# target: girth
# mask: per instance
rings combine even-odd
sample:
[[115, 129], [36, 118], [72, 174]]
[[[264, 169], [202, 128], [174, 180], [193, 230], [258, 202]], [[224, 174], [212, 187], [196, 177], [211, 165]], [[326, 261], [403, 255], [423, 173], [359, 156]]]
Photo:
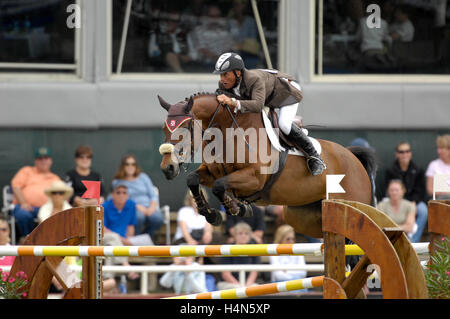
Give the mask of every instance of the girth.
[[278, 179], [282, 172], [284, 168], [286, 161], [288, 153], [288, 150], [284, 150], [286, 151], [281, 152], [280, 156], [278, 160], [278, 169], [276, 173], [270, 175], [269, 180], [267, 181], [262, 189], [251, 195], [246, 197], [239, 197], [239, 199], [244, 201], [250, 203], [254, 202], [260, 199], [267, 201], [271, 200], [270, 199], [270, 192], [273, 185]]

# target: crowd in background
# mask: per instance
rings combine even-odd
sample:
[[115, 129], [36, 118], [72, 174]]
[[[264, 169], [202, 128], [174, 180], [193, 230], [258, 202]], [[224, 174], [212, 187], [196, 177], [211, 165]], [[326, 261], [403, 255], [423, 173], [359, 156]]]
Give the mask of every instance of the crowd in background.
[[[51, 168], [53, 164], [51, 150], [44, 146], [35, 150], [34, 166], [24, 166], [15, 174], [10, 183], [14, 196], [14, 208], [10, 213], [15, 216], [18, 241], [22, 244], [27, 235], [40, 223], [54, 214], [70, 208], [97, 205], [97, 199], [82, 198], [86, 188], [82, 181], [100, 181], [100, 202], [104, 209], [104, 244], [116, 246], [121, 245], [147, 245], [160, 244], [158, 233], [163, 223], [163, 218], [160, 208], [158, 190], [152, 182], [148, 174], [142, 170], [135, 155], [127, 154], [123, 157], [111, 185], [112, 192], [108, 194], [101, 174], [91, 169], [93, 154], [91, 147], [83, 145], [76, 148], [74, 155], [75, 165], [61, 178], [52, 172]], [[393, 164], [385, 172], [385, 197], [377, 203], [377, 208], [384, 212], [404, 230], [412, 242], [420, 242], [426, 228], [427, 218], [427, 202], [433, 195], [433, 177], [437, 174], [450, 174], [450, 134], [438, 136], [436, 142], [437, 158], [429, 163], [426, 169], [419, 166], [413, 161], [413, 151], [409, 142], [403, 141], [396, 145]], [[176, 245], [219, 244], [265, 244], [266, 214], [273, 216], [275, 225], [274, 243], [295, 243], [296, 234], [293, 228], [285, 224], [282, 218], [282, 206], [261, 207], [252, 205], [254, 215], [250, 217], [226, 216], [224, 227], [225, 233], [220, 233], [201, 216], [191, 193], [187, 191], [185, 196], [184, 205], [177, 211], [177, 227], [173, 240]], [[161, 286], [174, 289], [176, 293], [192, 293], [210, 290], [240, 287], [238, 272], [225, 271], [218, 276], [197, 272], [188, 273], [180, 272], [169, 272], [160, 279]], [[272, 272], [271, 279], [272, 282], [306, 277], [306, 271], [281, 271]], [[260, 257], [245, 257], [227, 258], [220, 258], [220, 264], [256, 264], [261, 263]], [[305, 264], [305, 259], [298, 256], [270, 257], [270, 263], [278, 265], [289, 264]], [[210, 258], [177, 258], [173, 260], [173, 265], [206, 264], [217, 262]], [[2, 218], [0, 222], [0, 245], [10, 245], [10, 231], [8, 221]], [[118, 287], [113, 274], [104, 274], [105, 286], [112, 291]], [[245, 286], [255, 285], [259, 275], [256, 271], [246, 273]], [[130, 265], [127, 257], [107, 258], [109, 264]], [[351, 144], [369, 148], [372, 152], [376, 152], [365, 139], [357, 138]], [[450, 193], [435, 192], [436, 199], [450, 199]], [[0, 257], [0, 265], [12, 264], [13, 258]], [[136, 279], [139, 275], [129, 272], [128, 279]], [[315, 241], [311, 238], [304, 237], [309, 241]]]

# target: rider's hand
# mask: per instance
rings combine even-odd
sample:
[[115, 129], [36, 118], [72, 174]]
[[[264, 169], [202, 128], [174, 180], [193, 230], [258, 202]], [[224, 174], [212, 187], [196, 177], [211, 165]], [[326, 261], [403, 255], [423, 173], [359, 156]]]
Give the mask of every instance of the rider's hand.
[[222, 94], [218, 96], [217, 95], [217, 99], [219, 103], [225, 104], [229, 106], [232, 106], [232, 99], [229, 97], [223, 94]]

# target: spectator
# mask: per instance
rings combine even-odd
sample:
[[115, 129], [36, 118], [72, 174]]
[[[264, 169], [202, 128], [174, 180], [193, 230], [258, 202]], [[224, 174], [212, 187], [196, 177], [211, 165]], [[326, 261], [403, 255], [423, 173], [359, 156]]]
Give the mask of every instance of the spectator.
[[401, 229], [407, 233], [410, 238], [411, 238], [413, 232], [415, 232], [415, 213], [416, 209], [414, 203], [413, 203], [403, 198], [406, 191], [406, 189], [401, 180], [394, 179], [390, 181], [387, 191], [389, 197], [388, 200], [380, 202], [377, 208], [382, 211], [396, 223]]
[[[277, 228], [274, 238], [274, 244], [294, 244], [296, 241], [295, 232], [292, 226], [286, 224]], [[292, 280], [301, 279], [306, 277], [307, 272], [304, 270], [277, 270], [271, 272], [271, 278], [272, 282], [276, 282]], [[304, 256], [296, 255], [281, 255], [279, 256], [270, 256], [270, 263], [273, 265], [306, 265]], [[301, 291], [307, 291], [307, 289]]]
[[256, 22], [252, 15], [249, 14], [249, 0], [234, 0], [232, 9], [228, 15], [228, 19], [230, 22], [231, 28], [230, 30], [233, 36], [233, 40], [235, 41], [235, 45], [233, 49], [246, 61], [246, 68], [253, 69], [257, 67], [260, 61], [259, 54], [261, 51], [261, 47], [258, 41], [258, 34]]
[[[239, 245], [246, 244], [254, 244], [255, 242], [251, 237], [252, 230], [250, 226], [244, 222], [240, 222], [235, 225], [233, 233], [234, 243]], [[239, 281], [239, 274], [236, 272], [224, 271], [226, 272], [222, 272], [222, 277], [223, 281], [218, 282], [217, 287], [219, 290], [239, 288], [242, 287]], [[229, 257], [222, 257], [223, 264], [237, 265], [250, 264], [260, 264], [260, 256], [249, 256], [237, 257], [231, 256]], [[246, 287], [254, 285], [258, 275], [258, 271], [253, 271], [249, 272], [246, 272], [246, 276], [245, 285]]]
[[86, 190], [85, 186], [82, 182], [82, 180], [93, 181], [101, 181], [101, 194], [100, 201], [103, 202], [106, 194], [102, 176], [98, 173], [91, 170], [93, 152], [90, 146], [81, 145], [75, 150], [75, 168], [66, 173], [65, 182], [74, 189], [74, 193], [68, 202], [73, 206], [77, 207], [90, 206], [88, 205], [95, 206], [98, 204], [97, 199], [92, 199], [80, 198]]
[[[132, 245], [129, 238], [135, 235], [136, 217], [136, 204], [129, 197], [127, 186], [124, 184], [116, 183], [113, 189], [112, 198], [103, 203], [104, 211], [104, 235], [103, 239], [104, 245], [118, 246], [125, 245]], [[105, 265], [120, 264], [127, 266], [129, 265], [127, 257], [114, 257], [105, 259]], [[137, 278], [137, 274], [133, 273], [129, 273], [128, 276], [131, 280]], [[111, 278], [111, 274], [106, 274], [106, 279]]]
[[169, 67], [171, 72], [183, 72], [183, 65], [191, 62], [192, 58], [191, 54], [193, 49], [191, 41], [185, 29], [180, 26], [180, 13], [175, 11], [169, 13], [165, 13], [166, 17], [162, 17], [162, 21], [158, 25], [155, 31], [151, 33], [149, 41], [148, 52], [151, 63], [155, 65], [164, 65]]
[[233, 46], [233, 41], [231, 32], [229, 30], [226, 19], [223, 18], [220, 10], [217, 5], [210, 5], [208, 8], [208, 17], [203, 17], [201, 25], [195, 27], [191, 33], [193, 46], [197, 50], [193, 52], [193, 59], [201, 65], [199, 66], [205, 66], [209, 71], [211, 64], [215, 64], [218, 57], [224, 52], [230, 51]]
[[[429, 196], [433, 196], [433, 181], [434, 175], [439, 174], [450, 174], [450, 134], [438, 136], [436, 141], [437, 147], [438, 158], [430, 162], [426, 171], [426, 189]], [[436, 193], [436, 199], [450, 199], [450, 193], [444, 193]]]
[[55, 181], [49, 188], [45, 189], [45, 193], [49, 199], [44, 205], [40, 207], [38, 214], [38, 222], [41, 223], [46, 219], [55, 214], [61, 211], [66, 210], [72, 208], [68, 201], [68, 199], [72, 196], [73, 192], [73, 188], [69, 186], [62, 181]]
[[389, 27], [389, 32], [391, 37], [393, 41], [409, 42], [413, 41], [415, 29], [412, 23], [409, 19], [409, 15], [407, 10], [403, 7], [397, 7], [395, 10], [395, 21]]
[[[6, 219], [5, 218], [0, 216], [0, 246], [9, 246], [11, 241], [10, 234], [10, 230], [9, 225]], [[13, 263], [15, 258], [14, 256], [0, 256], [0, 266], [12, 266]]]
[[247, 224], [251, 227], [251, 239], [255, 241], [258, 245], [263, 243], [263, 238], [266, 227], [264, 217], [264, 210], [260, 207], [252, 204], [251, 206], [253, 210], [253, 216], [251, 217], [230, 216], [226, 215], [226, 225], [225, 223], [226, 230], [226, 234], [228, 237], [227, 244], [233, 244], [236, 237], [234, 235], [235, 228], [238, 223], [243, 222]]
[[[164, 287], [168, 288], [173, 287], [176, 294], [189, 294], [207, 292], [208, 290], [206, 284], [206, 275], [204, 271], [192, 271], [188, 272], [178, 271], [174, 272], [172, 271], [168, 271], [161, 277], [159, 283]], [[194, 257], [188, 256], [190, 257], [174, 257], [173, 259], [174, 263], [170, 266], [190, 265], [195, 266], [199, 266], [199, 264], [195, 261]]]
[[412, 159], [412, 153], [410, 144], [407, 142], [400, 142], [396, 147], [395, 155], [396, 159], [391, 167], [386, 170], [385, 180], [386, 184], [386, 191], [391, 180], [398, 179], [402, 181], [406, 189], [406, 192], [404, 198], [412, 202], [416, 205], [416, 221], [418, 228], [411, 239], [412, 242], [419, 242], [428, 219], [428, 209], [425, 200], [425, 179], [424, 170], [415, 163]]
[[361, 64], [366, 70], [364, 71], [383, 71], [392, 68], [394, 65], [394, 60], [388, 52], [392, 40], [389, 34], [388, 24], [384, 19], [380, 18], [380, 26], [374, 27], [368, 25], [368, 16], [365, 16], [359, 19], [359, 27], [355, 37], [360, 43], [360, 50], [363, 56], [362, 57]]
[[[184, 201], [184, 206], [178, 211], [177, 218], [177, 227], [174, 239], [175, 244], [186, 243], [190, 245], [207, 244], [211, 243], [213, 235], [213, 226], [206, 221], [205, 217], [199, 214], [195, 201], [191, 192], [189, 190], [186, 194]], [[204, 193], [206, 201], [208, 199], [206, 193]]]
[[155, 232], [160, 229], [163, 223], [163, 217], [161, 212], [159, 209], [159, 199], [149, 176], [142, 171], [135, 156], [130, 154], [123, 157], [119, 168], [112, 183], [113, 188], [119, 183], [127, 186], [129, 194], [129, 198], [136, 203], [137, 215], [137, 219], [136, 234], [148, 233], [151, 238], [153, 239]]
[[24, 237], [30, 233], [36, 225], [35, 220], [40, 207], [46, 203], [48, 199], [44, 192], [46, 188], [50, 187], [53, 182], [61, 179], [51, 171], [52, 161], [50, 149], [46, 147], [40, 147], [35, 152], [34, 166], [26, 166], [20, 169], [11, 180], [11, 184], [14, 195], [14, 202], [15, 206], [13, 212], [16, 219], [17, 226], [21, 237]]

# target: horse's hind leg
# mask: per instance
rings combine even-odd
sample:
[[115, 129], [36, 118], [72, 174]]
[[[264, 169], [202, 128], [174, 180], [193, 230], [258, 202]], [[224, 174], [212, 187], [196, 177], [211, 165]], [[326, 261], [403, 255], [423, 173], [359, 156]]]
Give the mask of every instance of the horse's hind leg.
[[284, 220], [295, 229], [298, 233], [312, 237], [317, 238], [323, 238], [322, 226], [321, 201], [318, 201], [311, 204], [303, 206], [291, 206], [285, 207], [284, 212]]
[[199, 214], [205, 216], [206, 220], [211, 224], [217, 226], [222, 223], [222, 217], [219, 211], [215, 209], [210, 207], [200, 189], [200, 184], [202, 177], [205, 173], [201, 166], [197, 171], [190, 173], [187, 178], [187, 184], [192, 194], [197, 205], [198, 210]]

